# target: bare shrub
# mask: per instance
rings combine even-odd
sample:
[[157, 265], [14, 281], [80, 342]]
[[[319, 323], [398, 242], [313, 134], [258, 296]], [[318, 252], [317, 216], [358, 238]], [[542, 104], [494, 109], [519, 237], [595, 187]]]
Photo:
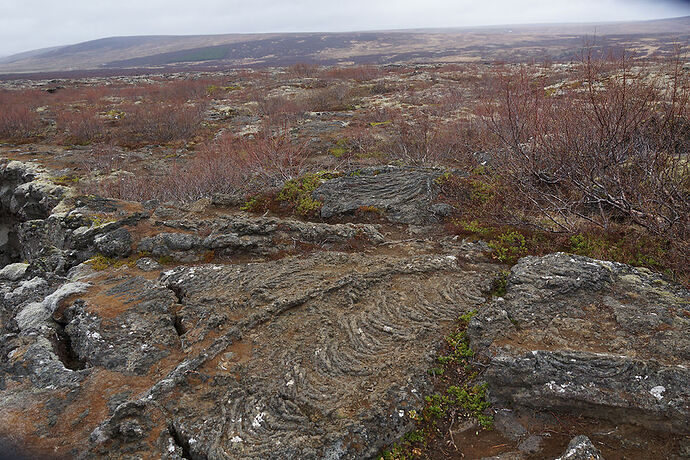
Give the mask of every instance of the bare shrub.
[[195, 199], [215, 193], [248, 192], [255, 192], [263, 189], [277, 186], [306, 172], [306, 145], [290, 140], [288, 127], [284, 126], [279, 133], [273, 135], [266, 130], [251, 137], [238, 137], [227, 133], [203, 147], [194, 158], [181, 165], [175, 165], [169, 175], [175, 182], [168, 187], [177, 199]]
[[318, 112], [327, 111], [341, 111], [351, 109], [354, 104], [354, 93], [351, 87], [343, 82], [338, 84], [331, 85], [324, 88], [313, 90], [311, 94], [307, 97], [306, 104], [309, 110]]
[[392, 132], [390, 141], [387, 147], [387, 152], [392, 158], [401, 160], [406, 163], [417, 165], [434, 165], [445, 164], [462, 160], [466, 149], [463, 148], [463, 140], [460, 135], [457, 122], [448, 122], [433, 116], [426, 109], [410, 109], [406, 114], [400, 113], [392, 118]]
[[114, 88], [109, 85], [98, 85], [96, 86], [72, 86], [59, 89], [51, 93], [46, 93], [44, 97], [44, 103], [54, 106], [60, 105], [67, 106], [77, 103], [86, 104], [92, 106], [100, 104], [103, 99], [114, 94], [115, 92]]
[[174, 141], [191, 139], [201, 127], [203, 109], [198, 105], [174, 105], [162, 103], [142, 103], [140, 104], [129, 104], [122, 107], [124, 116], [119, 125], [117, 141], [120, 145], [129, 146], [136, 146], [144, 144], [162, 144]]
[[95, 194], [100, 196], [129, 201], [144, 201], [156, 198], [164, 198], [159, 194], [164, 190], [162, 184], [165, 179], [150, 176], [136, 175], [132, 173], [124, 173], [113, 177], [96, 182], [84, 183], [80, 183], [80, 192], [86, 194]]
[[349, 126], [331, 139], [332, 146], [328, 149], [331, 161], [328, 168], [339, 170], [349, 170], [355, 166], [353, 165], [375, 163], [379, 162], [386, 156], [383, 152], [383, 138], [375, 132], [375, 128], [371, 126], [362, 126], [354, 124]]
[[516, 72], [505, 72], [498, 78], [496, 87], [500, 93], [498, 105], [487, 106], [488, 125], [505, 147], [497, 162], [497, 171], [515, 194], [523, 211], [548, 218], [553, 228], [569, 232], [576, 231], [578, 222], [584, 221], [608, 229], [612, 222], [626, 221], [643, 227], [651, 232], [686, 241], [688, 237], [690, 209], [690, 181], [687, 145], [688, 102], [690, 88], [687, 75], [679, 71], [680, 61], [673, 62], [667, 79], [634, 68], [625, 56], [615, 60], [596, 60], [585, 54], [577, 80], [559, 88], [545, 88], [543, 80], [531, 76], [524, 66]]
[[265, 131], [252, 138], [241, 138], [228, 134], [224, 135], [201, 148], [195, 156], [183, 162], [177, 162], [165, 171], [152, 171], [148, 175], [121, 174], [114, 178], [103, 180], [96, 185], [86, 186], [82, 191], [89, 192], [97, 191], [100, 195], [127, 200], [145, 200], [150, 199], [191, 201], [210, 196], [216, 193], [254, 192], [279, 185], [306, 172], [306, 150], [304, 145], [290, 140], [287, 128], [275, 136]]
[[333, 80], [346, 80], [351, 79], [360, 82], [372, 80], [382, 76], [386, 73], [381, 68], [371, 65], [359, 65], [355, 66], [334, 67], [325, 69], [320, 73], [319, 77], [324, 79]]
[[18, 105], [5, 105], [0, 113], [0, 139], [4, 139], [14, 141], [27, 141], [32, 139], [37, 135], [41, 125], [40, 120], [36, 112], [26, 107]]
[[101, 174], [105, 174], [122, 169], [126, 164], [127, 154], [111, 144], [94, 144], [88, 155], [81, 161], [81, 168], [88, 172]]
[[270, 97], [258, 97], [257, 100], [259, 107], [259, 111], [261, 115], [270, 119], [275, 123], [286, 123], [300, 117], [307, 109], [306, 104], [301, 100], [294, 98], [289, 98], [285, 96], [274, 96]]
[[288, 74], [297, 77], [301, 78], [308, 77], [313, 77], [317, 75], [319, 70], [318, 66], [314, 64], [304, 63], [296, 63], [286, 69]]
[[42, 125], [41, 120], [38, 114], [35, 110], [39, 103], [41, 94], [37, 91], [12, 91], [2, 90], [0, 94], [0, 139], [9, 140], [15, 142], [26, 142], [32, 140], [39, 135]]
[[283, 125], [276, 133], [272, 133], [267, 130], [261, 132], [252, 137], [235, 138], [227, 137], [221, 140], [217, 147], [220, 151], [233, 152], [241, 171], [250, 176], [253, 181], [257, 181], [257, 186], [276, 186], [285, 181], [299, 177], [307, 170], [307, 142], [303, 142], [292, 140], [289, 134], [290, 130], [289, 125]]
[[85, 108], [77, 111], [67, 110], [59, 111], [56, 116], [56, 121], [58, 129], [63, 131], [63, 141], [78, 144], [88, 144], [92, 142], [101, 141], [106, 137], [107, 131], [103, 121], [96, 110]]
[[211, 94], [210, 89], [222, 86], [222, 81], [218, 79], [198, 78], [191, 78], [189, 79], [178, 79], [174, 80], [166, 79], [160, 79], [154, 83], [134, 84], [125, 86], [113, 90], [113, 94], [130, 101], [134, 101], [138, 100], [179, 105], [189, 102], [200, 101], [210, 98]]
[[217, 86], [221, 83], [217, 80], [202, 78], [195, 79], [186, 78], [175, 80], [166, 80], [159, 83], [144, 88], [143, 96], [152, 101], [163, 102], [168, 102], [172, 104], [182, 104], [192, 101], [199, 101], [208, 98], [210, 94], [209, 88]]

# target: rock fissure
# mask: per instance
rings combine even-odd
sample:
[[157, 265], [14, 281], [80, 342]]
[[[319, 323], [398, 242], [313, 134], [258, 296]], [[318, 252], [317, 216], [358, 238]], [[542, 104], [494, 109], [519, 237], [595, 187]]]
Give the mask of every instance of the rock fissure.
[[197, 460], [198, 457], [193, 457], [191, 453], [190, 448], [189, 440], [184, 438], [175, 426], [174, 422], [168, 425], [168, 431], [172, 439], [177, 447], [181, 450], [180, 455], [181, 459], [193, 460]]
[[54, 320], [55, 327], [51, 339], [54, 353], [66, 368], [75, 371], [84, 369], [88, 367], [88, 363], [80, 357], [73, 347], [72, 343], [72, 339], [65, 329], [67, 322]]
[[[496, 410], [497, 425], [501, 426], [501, 409], [540, 410], [633, 423], [647, 430], [686, 435], [688, 422], [688, 317], [688, 292], [645, 270], [563, 254], [523, 258], [512, 268], [501, 297], [486, 297], [500, 268], [486, 257], [487, 245], [433, 234], [433, 227], [403, 228], [398, 222], [421, 224], [438, 221], [445, 211], [434, 206], [436, 169], [374, 168], [323, 186], [328, 213], [340, 219], [362, 207], [383, 210], [389, 223], [377, 225], [317, 223], [240, 213], [218, 214], [218, 209], [151, 204], [147, 213], [137, 204], [83, 197], [61, 202], [61, 212], [53, 212], [59, 195], [31, 168], [13, 164], [9, 171], [25, 171], [22, 180], [3, 192], [1, 211], [17, 235], [5, 260], [30, 262], [10, 265], [1, 278], [0, 364], [6, 372], [0, 380], [0, 419], [43, 447], [81, 458], [132, 456], [170, 458], [370, 458], [411, 430], [432, 389], [428, 371], [436, 365], [438, 348], [462, 314], [479, 310], [466, 330]], [[546, 439], [526, 428], [515, 441], [523, 452], [539, 452]], [[54, 421], [71, 414], [80, 414], [67, 440]], [[23, 416], [30, 406], [31, 422], [20, 426], [14, 420]], [[600, 445], [597, 431], [589, 431], [593, 444]], [[349, 245], [353, 238], [359, 239], [356, 252]]]
[[17, 234], [19, 221], [17, 217], [6, 211], [4, 208], [0, 207], [0, 268], [13, 263], [21, 261], [21, 245]]

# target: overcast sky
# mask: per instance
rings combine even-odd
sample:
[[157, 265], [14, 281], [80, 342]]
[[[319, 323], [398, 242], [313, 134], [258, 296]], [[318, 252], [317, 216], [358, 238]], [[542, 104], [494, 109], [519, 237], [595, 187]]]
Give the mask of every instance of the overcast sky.
[[111, 36], [167, 34], [171, 35], [267, 32], [342, 31], [532, 23], [555, 22], [589, 22], [651, 19], [690, 15], [690, 0], [389, 0], [94, 0], [0, 0], [0, 56], [34, 49], [74, 43]]

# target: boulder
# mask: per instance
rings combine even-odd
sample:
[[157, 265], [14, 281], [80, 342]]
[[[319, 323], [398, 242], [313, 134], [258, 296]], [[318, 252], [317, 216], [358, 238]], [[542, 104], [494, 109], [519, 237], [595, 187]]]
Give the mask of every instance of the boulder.
[[495, 299], [470, 322], [468, 332], [473, 348], [488, 358], [489, 364], [485, 376], [493, 399], [498, 403], [541, 410], [564, 410], [579, 414], [641, 425], [652, 429], [687, 433], [690, 429], [690, 309], [690, 292], [645, 269], [561, 253], [540, 257], [524, 257], [513, 267], [508, 278], [505, 297]]
[[0, 271], [0, 280], [16, 281], [22, 278], [26, 272], [30, 264], [24, 263], [15, 263], [4, 266]]
[[132, 238], [130, 232], [123, 228], [118, 228], [102, 235], [98, 235], [94, 240], [96, 248], [103, 255], [110, 257], [119, 257], [123, 258], [129, 256], [132, 251]]
[[450, 212], [448, 206], [440, 206], [435, 201], [438, 195], [437, 179], [445, 172], [441, 169], [433, 168], [382, 166], [361, 169], [340, 177], [327, 181], [315, 190], [311, 196], [323, 203], [320, 217], [327, 218], [349, 215], [364, 207], [381, 211], [386, 219], [392, 222], [411, 224], [426, 224], [438, 221], [440, 216], [445, 216]]
[[603, 460], [600, 451], [595, 447], [587, 436], [581, 435], [572, 439], [563, 454], [554, 460]]

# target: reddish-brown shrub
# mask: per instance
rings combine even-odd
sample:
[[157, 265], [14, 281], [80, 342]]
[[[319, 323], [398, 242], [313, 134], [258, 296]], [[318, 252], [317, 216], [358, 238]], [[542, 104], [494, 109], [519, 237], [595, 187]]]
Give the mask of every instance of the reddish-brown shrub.
[[259, 111], [261, 115], [270, 119], [280, 124], [299, 118], [307, 109], [306, 104], [301, 99], [291, 98], [284, 96], [273, 96], [271, 97], [259, 97], [256, 99], [259, 105]]
[[128, 104], [121, 107], [124, 115], [119, 122], [114, 139], [118, 144], [125, 146], [136, 146], [146, 144], [162, 144], [174, 141], [191, 139], [201, 127], [203, 108], [199, 105], [174, 105], [162, 103], [142, 103], [138, 104]]
[[634, 71], [626, 57], [613, 61], [584, 58], [577, 80], [559, 88], [545, 88], [543, 80], [533, 77], [525, 66], [516, 72], [505, 72], [498, 79], [496, 88], [500, 95], [498, 105], [487, 105], [486, 115], [489, 126], [506, 148], [496, 159], [496, 171], [517, 198], [515, 203], [523, 212], [549, 219], [554, 229], [572, 232], [582, 220], [607, 229], [613, 222], [626, 222], [642, 226], [651, 232], [687, 242], [690, 233], [690, 167], [687, 160], [689, 111], [690, 87], [688, 76], [678, 71], [680, 62], [673, 63], [668, 79], [659, 78], [638, 69]]
[[23, 106], [15, 104], [9, 105], [3, 105], [0, 114], [0, 139], [3, 139], [18, 142], [33, 140], [38, 134], [41, 126], [40, 119], [35, 111]]
[[56, 121], [58, 130], [62, 131], [62, 141], [77, 144], [86, 144], [105, 140], [107, 133], [107, 129], [97, 110], [84, 108], [76, 111], [68, 110], [63, 110], [58, 112], [56, 116]]
[[447, 164], [455, 162], [465, 162], [466, 151], [459, 130], [458, 122], [449, 122], [430, 115], [428, 110], [420, 109], [411, 109], [404, 113], [400, 113], [393, 118], [391, 126], [391, 138], [386, 150], [392, 158], [401, 160], [405, 163], [419, 165], [432, 165]]
[[314, 64], [302, 63], [298, 63], [291, 66], [286, 69], [287, 73], [293, 76], [302, 78], [307, 77], [313, 77], [317, 75], [319, 70], [318, 66]]
[[[216, 193], [255, 192], [276, 186], [286, 181], [299, 176], [306, 171], [306, 151], [304, 145], [290, 140], [288, 134], [289, 130], [285, 128], [279, 133], [273, 136], [266, 132], [261, 133], [252, 138], [240, 138], [227, 134], [207, 144], [193, 157], [183, 162], [178, 162], [166, 170], [149, 171], [145, 174], [121, 174], [115, 178], [103, 180], [99, 183], [84, 186], [82, 191], [125, 200], [143, 200], [152, 199], [189, 201], [211, 196]], [[105, 150], [105, 158], [100, 158], [98, 153], [94, 152], [94, 162], [102, 161], [107, 164], [102, 169], [108, 169], [107, 158], [109, 150]]]
[[289, 125], [283, 125], [275, 134], [265, 130], [251, 137], [237, 137], [227, 134], [222, 136], [207, 148], [216, 155], [227, 155], [232, 157], [238, 170], [242, 172], [245, 185], [261, 187], [278, 185], [283, 182], [301, 176], [307, 169], [306, 163], [307, 155], [307, 143], [291, 140]]
[[95, 144], [87, 155], [81, 160], [81, 168], [88, 172], [101, 174], [105, 174], [122, 169], [127, 164], [127, 154], [112, 144]]
[[305, 102], [309, 110], [318, 112], [327, 111], [340, 111], [352, 109], [355, 102], [354, 98], [355, 94], [352, 88], [348, 85], [344, 83], [339, 83], [328, 87], [312, 90]]
[[0, 139], [16, 142], [24, 142], [31, 141], [39, 135], [42, 127], [41, 119], [35, 109], [39, 106], [40, 98], [42, 95], [40, 91], [31, 90], [21, 91], [16, 91], [0, 90]]
[[331, 67], [320, 72], [319, 77], [324, 79], [333, 80], [354, 80], [360, 82], [367, 81], [378, 78], [385, 75], [385, 71], [378, 67], [371, 65], [359, 65], [355, 66]]

